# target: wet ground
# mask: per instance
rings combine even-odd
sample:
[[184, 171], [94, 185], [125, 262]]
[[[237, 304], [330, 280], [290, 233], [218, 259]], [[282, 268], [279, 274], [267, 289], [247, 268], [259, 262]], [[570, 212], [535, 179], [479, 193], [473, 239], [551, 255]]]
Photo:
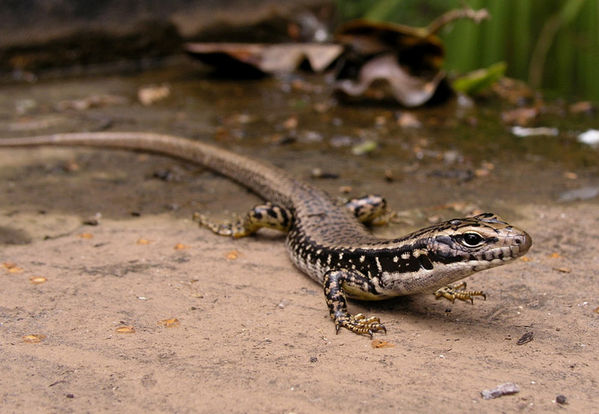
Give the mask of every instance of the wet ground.
[[[340, 106], [331, 96], [331, 89], [320, 77], [237, 81], [206, 78], [203, 72], [187, 66], [179, 67], [140, 75], [86, 78], [73, 80], [56, 80], [26, 85], [4, 85], [0, 111], [0, 132], [4, 136], [37, 134], [61, 131], [144, 130], [185, 136], [219, 144], [236, 151], [269, 161], [310, 180], [313, 169], [336, 175], [338, 179], [318, 180], [320, 185], [335, 193], [342, 187], [352, 187], [351, 194], [377, 192], [385, 195], [396, 209], [429, 209], [456, 202], [473, 204], [483, 209], [494, 208], [509, 211], [511, 206], [524, 203], [544, 203], [556, 201], [563, 191], [595, 185], [599, 171], [599, 152], [576, 142], [578, 133], [599, 125], [597, 118], [586, 114], [568, 115], [566, 104], [550, 103], [544, 106], [535, 124], [559, 128], [559, 135], [521, 138], [510, 133], [511, 126], [501, 122], [501, 111], [513, 108], [494, 99], [472, 103], [470, 107], [455, 103], [412, 111], [380, 105]], [[138, 89], [145, 86], [168, 84], [170, 96], [151, 106], [141, 106], [137, 100]], [[354, 155], [353, 150], [364, 142], [376, 144], [376, 148], [366, 155]], [[143, 200], [144, 212], [159, 212], [164, 205], [154, 205], [152, 200]], [[187, 191], [192, 198], [178, 204], [192, 203], [203, 198], [202, 192]], [[73, 100], [87, 100], [88, 109], [75, 111]], [[119, 213], [107, 206], [101, 210], [108, 215]], [[110, 153], [108, 159], [119, 158], [120, 154]], [[227, 199], [218, 200], [228, 206]]]
[[[524, 261], [473, 276], [471, 284], [490, 293], [486, 303], [448, 305], [425, 296], [376, 304], [354, 303], [354, 309], [381, 316], [389, 329], [390, 348], [372, 349], [370, 340], [343, 332], [335, 336], [318, 286], [290, 265], [280, 236], [271, 233], [235, 242], [197, 229], [189, 218], [197, 210], [222, 218], [242, 212], [259, 199], [223, 178], [196, 166], [157, 156], [117, 151], [54, 149], [0, 151], [0, 200], [1, 284], [2, 373], [0, 402], [10, 411], [83, 411], [92, 404], [100, 410], [153, 411], [310, 412], [319, 411], [428, 412], [434, 410], [559, 411], [555, 396], [565, 394], [573, 411], [596, 411], [599, 361], [597, 357], [599, 209], [590, 191], [586, 200], [560, 201], [570, 190], [599, 187], [599, 151], [576, 141], [578, 133], [599, 126], [595, 114], [570, 114], [566, 102], [546, 102], [531, 126], [558, 127], [558, 136], [516, 137], [500, 115], [513, 107], [492, 97], [466, 105], [456, 102], [412, 111], [381, 105], [339, 105], [322, 78], [307, 76], [243, 81], [212, 78], [194, 66], [185, 64], [144, 74], [45, 80], [30, 84], [3, 84], [0, 99], [0, 138], [75, 131], [153, 131], [199, 139], [278, 165], [343, 198], [379, 192], [399, 214], [392, 225], [374, 230], [381, 235], [397, 235], [441, 219], [470, 214], [480, 210], [496, 212], [532, 233], [534, 245]], [[522, 392], [491, 401], [482, 400], [478, 392], [504, 382], [517, 382]], [[138, 102], [138, 90], [151, 85], [167, 85], [169, 96], [148, 106]], [[175, 317], [181, 324], [167, 330], [156, 322]], [[44, 334], [40, 344], [24, 343], [23, 335]], [[516, 346], [519, 337], [532, 330], [534, 341]], [[135, 334], [117, 334], [116, 327], [134, 326]], [[30, 277], [47, 277], [45, 284], [31, 284]], [[99, 216], [99, 226], [81, 224]]]

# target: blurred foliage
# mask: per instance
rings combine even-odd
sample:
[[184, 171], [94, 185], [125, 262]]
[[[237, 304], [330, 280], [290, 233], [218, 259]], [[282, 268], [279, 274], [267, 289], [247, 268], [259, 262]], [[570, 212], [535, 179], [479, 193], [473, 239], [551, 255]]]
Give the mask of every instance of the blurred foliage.
[[474, 9], [487, 8], [492, 18], [478, 25], [466, 20], [456, 22], [447, 26], [439, 34], [445, 43], [446, 53], [445, 69], [461, 73], [489, 66], [502, 60], [507, 63], [506, 75], [527, 81], [534, 87], [541, 87], [564, 96], [599, 100], [599, 78], [595, 72], [599, 65], [599, 0], [336, 0], [341, 21], [357, 18], [400, 23], [412, 26], [425, 26], [448, 10], [468, 6]]
[[453, 88], [457, 91], [467, 94], [473, 95], [489, 89], [492, 85], [504, 76], [506, 68], [505, 62], [499, 62], [492, 65], [487, 68], [475, 70], [455, 79], [452, 84]]

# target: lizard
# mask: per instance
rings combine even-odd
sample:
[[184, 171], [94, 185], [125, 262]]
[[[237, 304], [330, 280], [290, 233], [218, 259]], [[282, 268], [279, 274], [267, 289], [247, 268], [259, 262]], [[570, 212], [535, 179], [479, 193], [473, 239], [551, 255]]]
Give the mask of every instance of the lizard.
[[292, 176], [287, 171], [199, 141], [175, 136], [140, 132], [83, 132], [0, 139], [0, 148], [46, 146], [77, 146], [135, 150], [156, 153], [193, 162], [215, 171], [247, 187], [266, 201], [250, 210], [243, 218], [229, 224], [216, 224], [202, 215], [194, 215], [197, 221], [217, 234], [236, 238], [248, 236], [265, 227], [286, 232], [286, 245], [291, 261], [301, 270], [322, 286], [329, 313], [337, 332], [343, 327], [357, 334], [368, 335], [372, 338], [374, 333], [388, 331], [378, 317], [368, 317], [362, 314], [352, 314], [348, 311], [347, 298], [363, 300], [380, 300], [432, 291], [438, 299], [472, 301], [475, 296], [487, 297], [482, 291], [467, 291], [465, 283], [450, 285], [476, 272], [508, 263], [525, 254], [533, 243], [530, 235], [523, 230], [511, 225], [495, 214], [485, 213], [470, 217], [453, 219], [429, 226], [397, 238], [385, 239], [374, 236], [365, 225], [385, 213], [387, 204], [381, 196], [369, 196], [351, 200], [345, 203], [318, 188]]

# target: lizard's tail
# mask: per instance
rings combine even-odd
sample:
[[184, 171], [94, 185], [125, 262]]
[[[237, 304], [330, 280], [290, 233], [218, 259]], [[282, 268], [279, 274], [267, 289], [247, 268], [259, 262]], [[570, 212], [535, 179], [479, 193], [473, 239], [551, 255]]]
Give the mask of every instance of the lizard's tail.
[[193, 140], [174, 136], [151, 133], [137, 132], [83, 132], [46, 135], [18, 138], [8, 138], [0, 139], [0, 148], [13, 147], [58, 146], [78, 146], [136, 150], [166, 155], [194, 162], [213, 170], [230, 178], [249, 188], [267, 200], [285, 205], [290, 203], [287, 194], [294, 181], [286, 172], [271, 166], [266, 166], [259, 162], [225, 150]]

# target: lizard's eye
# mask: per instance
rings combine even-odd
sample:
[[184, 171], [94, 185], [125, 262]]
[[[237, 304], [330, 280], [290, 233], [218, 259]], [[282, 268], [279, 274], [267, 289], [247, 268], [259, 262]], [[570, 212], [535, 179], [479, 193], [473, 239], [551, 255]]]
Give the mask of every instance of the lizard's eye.
[[477, 247], [483, 244], [485, 242], [484, 241], [483, 237], [479, 234], [474, 232], [467, 232], [462, 235], [461, 242], [464, 246], [469, 247]]

